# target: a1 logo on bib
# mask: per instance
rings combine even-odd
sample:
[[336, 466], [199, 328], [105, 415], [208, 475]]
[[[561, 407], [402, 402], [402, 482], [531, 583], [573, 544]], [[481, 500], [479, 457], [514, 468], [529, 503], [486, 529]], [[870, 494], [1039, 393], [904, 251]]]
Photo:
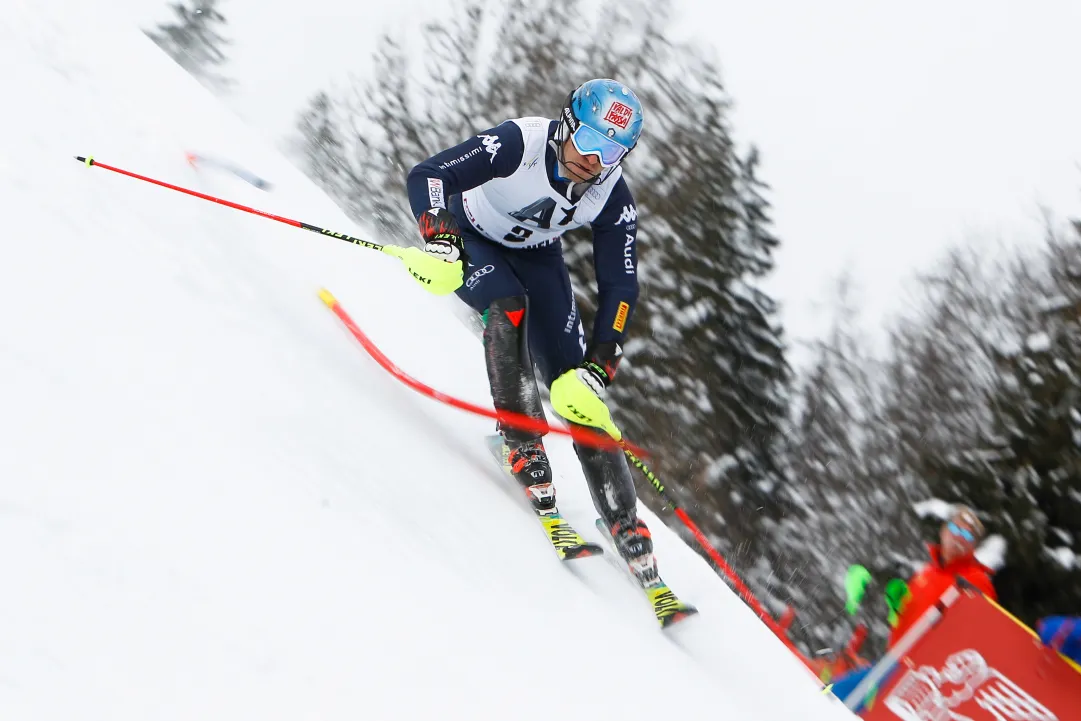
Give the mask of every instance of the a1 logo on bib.
[[607, 113], [604, 118], [605, 121], [617, 126], [622, 129], [626, 129], [633, 115], [633, 110], [628, 106], [614, 100]]

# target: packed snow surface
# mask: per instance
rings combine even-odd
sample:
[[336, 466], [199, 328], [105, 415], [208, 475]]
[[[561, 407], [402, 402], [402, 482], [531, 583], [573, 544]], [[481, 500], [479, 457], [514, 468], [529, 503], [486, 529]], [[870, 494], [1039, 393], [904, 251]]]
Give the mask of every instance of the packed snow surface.
[[[4, 146], [0, 153], [0, 189], [5, 221], [0, 279], [0, 719], [129, 721], [215, 719], [764, 719], [818, 721], [849, 718], [703, 561], [648, 511], [663, 576], [702, 613], [666, 633], [659, 630], [642, 595], [604, 557], [582, 561], [573, 569], [559, 563], [516, 489], [495, 468], [482, 441], [491, 423], [436, 403], [401, 386], [372, 361], [316, 296], [328, 287], [369, 335], [401, 368], [442, 390], [479, 403], [490, 402], [478, 340], [454, 316], [455, 299], [429, 297], [390, 257], [76, 162], [76, 154], [343, 232], [364, 235], [325, 196], [133, 27], [114, 25], [95, 3], [11, 0], [0, 15]], [[563, 512], [589, 539], [598, 540], [591, 503], [569, 444], [549, 440]], [[186, 151], [223, 158], [273, 182], [273, 192], [261, 191], [220, 168], [190, 166]]]

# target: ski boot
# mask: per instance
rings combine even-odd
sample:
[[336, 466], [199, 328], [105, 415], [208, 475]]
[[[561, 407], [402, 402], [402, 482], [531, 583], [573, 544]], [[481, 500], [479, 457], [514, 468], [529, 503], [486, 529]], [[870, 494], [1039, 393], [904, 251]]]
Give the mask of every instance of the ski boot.
[[533, 508], [538, 515], [544, 515], [556, 512], [556, 502], [555, 489], [552, 483], [551, 467], [541, 440], [537, 439], [526, 441], [514, 441], [507, 439], [506, 443], [507, 451], [506, 462], [514, 478], [522, 485]]
[[653, 545], [649, 529], [643, 521], [637, 518], [624, 521], [618, 521], [609, 529], [617, 551], [643, 588], [647, 588], [660, 583], [658, 568], [653, 553]]

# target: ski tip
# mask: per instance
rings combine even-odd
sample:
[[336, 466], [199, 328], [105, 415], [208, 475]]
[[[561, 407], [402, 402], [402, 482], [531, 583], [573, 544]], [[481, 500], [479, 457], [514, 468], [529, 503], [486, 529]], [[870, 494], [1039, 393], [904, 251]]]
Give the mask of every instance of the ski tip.
[[603, 555], [603, 548], [594, 544], [587, 543], [582, 545], [561, 549], [561, 556], [562, 560], [567, 561]]
[[336, 299], [327, 289], [323, 288], [319, 292], [319, 297], [328, 307], [333, 308], [337, 303]]
[[687, 606], [662, 617], [659, 617], [658, 620], [662, 628], [668, 628], [686, 619], [698, 614], [698, 610], [692, 606]]

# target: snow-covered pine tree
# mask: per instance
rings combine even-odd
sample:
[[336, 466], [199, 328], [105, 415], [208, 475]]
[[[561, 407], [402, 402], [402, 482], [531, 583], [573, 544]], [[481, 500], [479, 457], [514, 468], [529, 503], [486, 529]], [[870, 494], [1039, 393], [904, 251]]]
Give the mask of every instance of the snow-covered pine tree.
[[228, 89], [233, 83], [217, 72], [227, 59], [223, 48], [230, 43], [220, 32], [226, 23], [225, 16], [218, 10], [219, 0], [190, 0], [190, 5], [180, 2], [170, 3], [175, 19], [171, 22], [159, 24], [155, 31], [145, 31], [148, 36], [183, 68], [206, 85], [220, 91]]
[[[754, 586], [756, 574], [768, 579], [771, 570], [762, 559], [762, 521], [776, 520], [782, 511], [778, 502], [784, 479], [777, 465], [778, 431], [785, 421], [788, 369], [774, 302], [757, 285], [772, 268], [772, 253], [778, 242], [771, 232], [767, 189], [757, 176], [758, 156], [753, 148], [741, 157], [732, 139], [728, 118], [731, 101], [722, 84], [720, 68], [709, 50], [670, 41], [669, 4], [624, 2], [604, 13], [605, 28], [589, 66], [617, 72], [637, 91], [646, 109], [647, 131], [624, 168], [636, 200], [639, 223], [639, 300], [618, 381], [609, 389], [625, 431], [657, 451], [664, 460], [659, 467], [683, 502], [700, 508], [698, 524]], [[584, 317], [591, 320], [594, 309], [593, 276], [589, 263], [577, 263], [571, 267]], [[572, 233], [565, 244], [574, 258], [588, 258], [588, 244]]]
[[882, 651], [889, 631], [881, 592], [870, 593], [859, 616], [853, 618], [844, 611], [843, 575], [850, 564], [866, 565], [880, 581], [905, 573], [907, 556], [919, 554], [917, 522], [907, 484], [901, 482], [891, 452], [894, 446], [889, 425], [884, 422], [880, 359], [872, 354], [861, 319], [858, 292], [851, 275], [839, 278], [831, 311], [833, 322], [824, 337], [814, 343], [808, 368], [799, 376], [793, 401], [793, 424], [785, 439], [787, 474], [792, 480], [784, 489], [792, 510], [769, 535], [773, 568], [779, 580], [773, 593], [798, 612], [792, 638], [809, 652], [826, 647], [836, 651], [845, 645], [857, 623], [866, 623], [871, 632], [862, 654], [871, 658]]
[[1075, 224], [1075, 237], [1050, 239], [1044, 262], [1045, 291], [1035, 300], [1039, 313], [1032, 327], [997, 355], [998, 378], [991, 406], [992, 428], [982, 444], [947, 456], [938, 472], [928, 478], [932, 494], [941, 499], [965, 501], [985, 514], [987, 529], [1005, 542], [1003, 565], [994, 578], [1001, 603], [1031, 625], [1043, 614], [1072, 613], [1081, 605], [1081, 465], [1081, 227]]
[[297, 134], [291, 149], [306, 172], [320, 187], [332, 195], [344, 195], [352, 180], [348, 165], [341, 160], [345, 149], [345, 139], [340, 136], [340, 119], [336, 117], [337, 108], [327, 91], [319, 91], [310, 100], [307, 107], [298, 118], [296, 125]]

